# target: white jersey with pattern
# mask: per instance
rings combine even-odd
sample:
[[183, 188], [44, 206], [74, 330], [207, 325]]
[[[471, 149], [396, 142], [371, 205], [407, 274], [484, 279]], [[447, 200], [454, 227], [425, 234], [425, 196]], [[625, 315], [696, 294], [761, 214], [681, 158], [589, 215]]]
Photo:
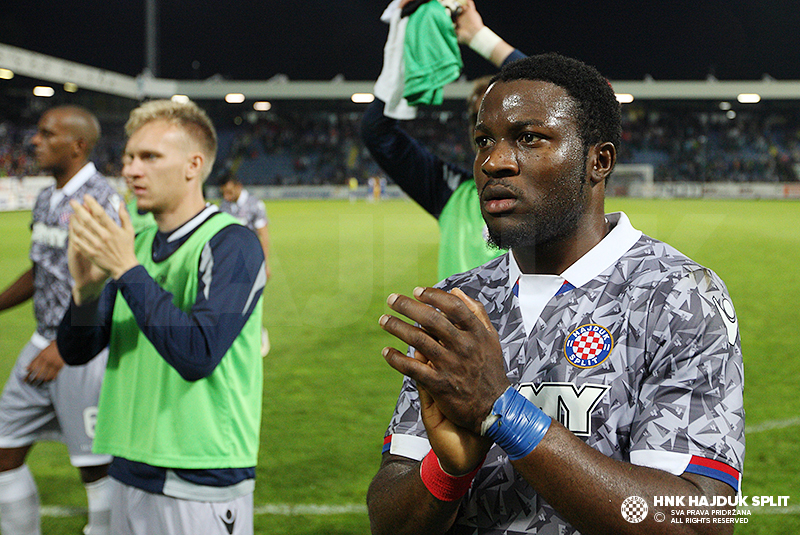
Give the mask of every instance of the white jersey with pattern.
[[92, 195], [115, 221], [119, 223], [118, 208], [121, 198], [116, 191], [96, 169], [93, 163], [88, 163], [59, 190], [53, 184], [41, 191], [36, 200], [32, 213], [32, 233], [30, 257], [34, 265], [34, 291], [33, 302], [38, 334], [49, 340], [55, 339], [57, 328], [69, 304], [73, 282], [68, 270], [67, 249], [69, 222], [73, 209], [68, 202], [73, 199], [83, 203], [84, 194]]
[[[592, 447], [615, 460], [661, 469], [677, 475], [688, 471], [719, 479], [738, 489], [744, 456], [743, 364], [735, 313], [724, 283], [713, 273], [670, 247], [633, 229], [624, 213], [608, 214], [612, 229], [605, 239], [560, 276], [565, 280], [536, 317], [524, 322], [515, 286], [520, 272], [510, 253], [463, 274], [455, 275], [437, 285], [446, 290], [457, 287], [482, 303], [499, 335], [509, 380], [520, 392]], [[576, 532], [514, 469], [503, 450], [494, 444], [462, 503], [453, 533], [564, 535]], [[430, 448], [419, 412], [418, 392], [412, 380], [406, 378], [386, 435], [384, 451], [420, 461]]]
[[223, 199], [220, 204], [220, 210], [233, 216], [242, 224], [254, 231], [267, 226], [268, 220], [265, 207], [264, 202], [254, 196], [250, 195], [248, 191], [243, 189], [240, 194], [239, 199], [235, 202], [229, 202]]

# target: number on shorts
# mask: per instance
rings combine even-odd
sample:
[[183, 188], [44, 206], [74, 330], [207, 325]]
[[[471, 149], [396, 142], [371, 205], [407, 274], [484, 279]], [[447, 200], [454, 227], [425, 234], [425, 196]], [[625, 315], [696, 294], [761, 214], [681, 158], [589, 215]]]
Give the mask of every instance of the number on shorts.
[[97, 418], [98, 411], [97, 407], [89, 407], [84, 410], [83, 415], [85, 430], [86, 434], [89, 438], [94, 439], [95, 433], [95, 429]]

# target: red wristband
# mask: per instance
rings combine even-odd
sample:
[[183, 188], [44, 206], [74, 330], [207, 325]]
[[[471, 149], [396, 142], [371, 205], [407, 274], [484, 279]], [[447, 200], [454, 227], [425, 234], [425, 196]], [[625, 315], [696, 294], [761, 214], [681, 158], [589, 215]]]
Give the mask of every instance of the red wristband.
[[471, 486], [473, 480], [481, 466], [482, 462], [471, 472], [465, 475], [456, 477], [448, 474], [442, 469], [437, 456], [432, 449], [421, 462], [420, 475], [423, 483], [433, 496], [442, 501], [450, 502], [462, 498], [467, 492]]

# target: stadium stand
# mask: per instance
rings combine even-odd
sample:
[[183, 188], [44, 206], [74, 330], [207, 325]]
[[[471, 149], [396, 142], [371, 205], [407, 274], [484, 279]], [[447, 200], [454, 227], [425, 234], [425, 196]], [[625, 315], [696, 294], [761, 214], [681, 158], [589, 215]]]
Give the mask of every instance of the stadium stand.
[[[647, 101], [623, 106], [624, 130], [619, 162], [623, 164], [648, 164], [653, 166], [655, 182], [797, 182], [800, 175], [800, 105], [791, 102], [763, 103], [748, 108], [710, 101]], [[219, 126], [220, 147], [217, 167], [212, 178], [230, 170], [237, 172], [243, 183], [250, 185], [299, 185], [344, 184], [351, 176], [363, 183], [381, 172], [361, 145], [358, 136], [360, 109], [342, 101], [316, 101], [305, 108], [302, 101], [287, 103], [275, 102], [272, 111], [257, 114], [223, 115], [214, 118]], [[444, 106], [423, 111], [420, 118], [406, 125], [412, 135], [447, 159], [469, 168], [472, 163], [469, 141], [463, 133], [468, 129], [460, 101], [446, 101]], [[14, 120], [0, 117], [0, 176], [23, 176], [35, 173], [29, 140], [35, 131], [35, 122], [24, 118], [32, 114], [18, 114]], [[104, 134], [95, 158], [101, 170], [113, 176], [119, 171], [119, 156], [124, 145], [121, 123], [117, 119], [117, 112], [102, 116]]]

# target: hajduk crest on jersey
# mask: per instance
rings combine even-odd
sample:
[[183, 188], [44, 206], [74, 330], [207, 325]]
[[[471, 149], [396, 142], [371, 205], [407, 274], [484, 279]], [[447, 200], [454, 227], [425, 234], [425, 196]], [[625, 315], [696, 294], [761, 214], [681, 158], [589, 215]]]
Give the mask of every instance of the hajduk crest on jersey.
[[607, 359], [613, 347], [614, 343], [612, 335], [605, 327], [595, 324], [585, 324], [572, 331], [565, 341], [564, 351], [567, 358], [572, 365], [581, 368], [591, 368], [597, 366]]

